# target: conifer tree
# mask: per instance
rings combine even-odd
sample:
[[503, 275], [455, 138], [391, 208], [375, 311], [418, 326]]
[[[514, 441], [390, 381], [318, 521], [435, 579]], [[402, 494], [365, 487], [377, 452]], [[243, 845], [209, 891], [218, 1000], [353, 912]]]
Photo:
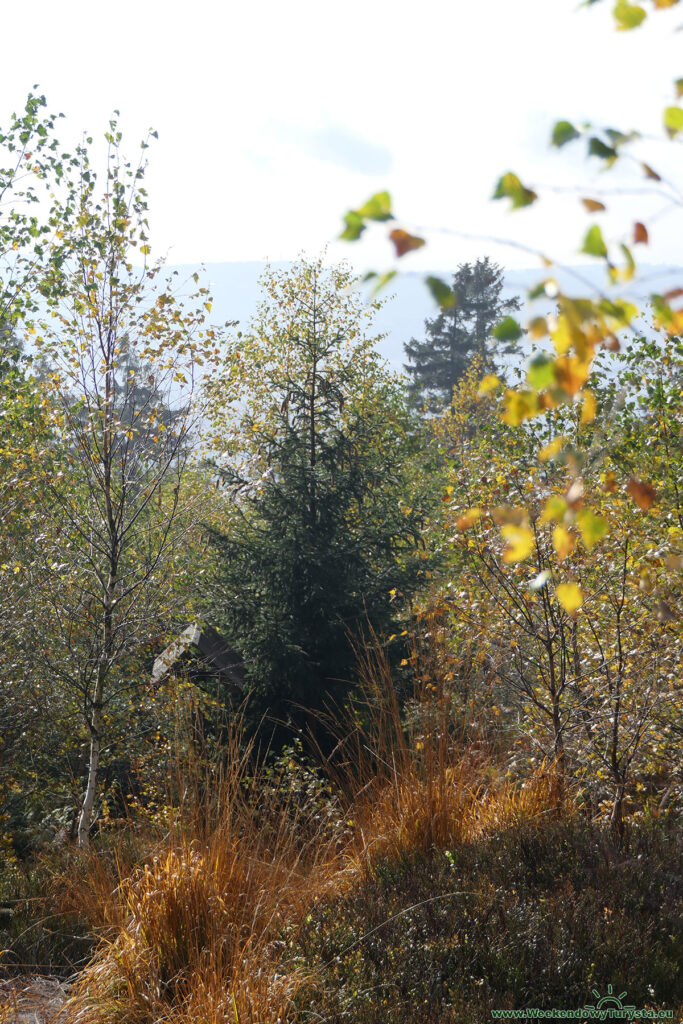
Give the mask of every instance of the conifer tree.
[[[425, 405], [432, 412], [451, 402], [454, 386], [464, 374], [471, 359], [475, 354], [479, 355], [486, 370], [493, 369], [499, 352], [494, 352], [493, 328], [508, 314], [520, 308], [519, 298], [503, 299], [502, 294], [504, 283], [502, 268], [485, 256], [474, 263], [461, 264], [454, 275], [452, 288], [456, 299], [454, 306], [442, 309], [435, 318], [425, 321], [425, 341], [412, 340], [404, 346], [409, 362], [404, 366], [411, 379], [408, 390], [412, 400], [419, 405]], [[509, 345], [503, 350], [507, 355], [512, 351]]]
[[251, 690], [249, 721], [288, 719], [315, 727], [315, 715], [330, 698], [341, 699], [353, 678], [355, 659], [352, 637], [370, 628], [378, 633], [389, 632], [401, 608], [401, 598], [413, 594], [424, 578], [426, 563], [419, 536], [434, 501], [419, 438], [413, 427], [400, 381], [382, 366], [371, 330], [375, 308], [368, 309], [346, 267], [326, 267], [321, 260], [297, 263], [290, 270], [267, 273], [263, 281], [265, 299], [247, 335], [236, 339], [242, 361], [228, 359], [229, 373], [238, 372], [238, 390], [230, 407], [224, 403], [230, 387], [216, 383], [219, 463], [234, 500], [234, 521], [227, 532], [211, 531], [219, 564], [206, 615], [243, 655]]

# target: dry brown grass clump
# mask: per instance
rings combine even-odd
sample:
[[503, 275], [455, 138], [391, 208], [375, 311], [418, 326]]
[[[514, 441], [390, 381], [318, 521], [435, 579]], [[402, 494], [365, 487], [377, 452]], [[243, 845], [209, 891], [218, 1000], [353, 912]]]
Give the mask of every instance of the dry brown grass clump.
[[68, 1008], [68, 1020], [80, 1023], [125, 1021], [130, 1024], [241, 1022], [290, 1022], [293, 997], [310, 978], [307, 972], [292, 964], [287, 936], [294, 937], [314, 898], [327, 891], [336, 866], [336, 855], [328, 840], [317, 842], [305, 807], [296, 807], [279, 793], [265, 800], [263, 794], [274, 793], [253, 770], [250, 750], [242, 751], [238, 728], [230, 738], [224, 769], [205, 776], [196, 766], [185, 767], [179, 809], [169, 831], [148, 862], [108, 890], [106, 874], [92, 862], [90, 876], [81, 878], [84, 898], [94, 882], [95, 902], [102, 901], [99, 917], [106, 927], [104, 943], [81, 976]]
[[551, 771], [542, 771], [524, 784], [513, 785], [498, 772], [483, 743], [469, 743], [454, 715], [446, 683], [436, 672], [401, 710], [383, 647], [369, 642], [357, 651], [363, 685], [362, 700], [340, 727], [340, 744], [326, 766], [336, 782], [342, 813], [335, 832], [296, 787], [289, 789], [254, 767], [253, 751], [243, 745], [238, 726], [231, 731], [221, 770], [191, 760], [178, 769], [171, 815], [144, 858], [136, 842], [107, 859], [91, 855], [79, 862], [80, 874], [71, 873], [70, 907], [81, 905], [105, 939], [82, 976], [67, 1009], [71, 1024], [163, 1024], [218, 1024], [290, 1024], [301, 1017], [302, 989], [317, 982], [296, 943], [315, 905], [372, 877], [382, 861], [405, 861], [476, 840], [542, 814], [557, 805], [556, 779]]
[[[336, 774], [341, 788], [352, 795], [350, 815], [355, 835], [348, 849], [352, 871], [371, 871], [378, 861], [410, 858], [474, 841], [540, 815], [554, 814], [560, 808], [562, 787], [555, 769], [545, 765], [526, 781], [510, 781], [499, 768], [487, 742], [472, 741], [471, 721], [456, 714], [448, 680], [433, 657], [424, 659], [413, 697], [402, 714], [385, 648], [372, 637], [357, 649], [362, 695], [353, 726], [348, 725], [340, 739], [338, 765], [330, 770]], [[425, 672], [424, 661], [433, 669]]]

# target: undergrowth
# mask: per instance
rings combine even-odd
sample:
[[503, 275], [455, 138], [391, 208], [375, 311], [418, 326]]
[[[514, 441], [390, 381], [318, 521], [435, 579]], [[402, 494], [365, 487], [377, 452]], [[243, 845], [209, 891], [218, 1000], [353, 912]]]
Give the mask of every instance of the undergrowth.
[[407, 706], [399, 704], [382, 647], [371, 642], [359, 651], [363, 697], [337, 721], [340, 742], [319, 768], [295, 744], [275, 760], [259, 760], [234, 723], [220, 759], [179, 758], [162, 816], [143, 824], [131, 820], [89, 853], [64, 855], [60, 865], [43, 863], [48, 904], [96, 947], [72, 990], [65, 1017], [74, 1024], [233, 1024], [479, 1022], [490, 1018], [490, 1009], [576, 1007], [613, 984], [639, 1007], [676, 1008], [681, 1004], [681, 832], [673, 816], [631, 828], [621, 846], [603, 825], [579, 816], [570, 784], [549, 764], [526, 779], [510, 779], [483, 735], [455, 715], [445, 685], [430, 677]]

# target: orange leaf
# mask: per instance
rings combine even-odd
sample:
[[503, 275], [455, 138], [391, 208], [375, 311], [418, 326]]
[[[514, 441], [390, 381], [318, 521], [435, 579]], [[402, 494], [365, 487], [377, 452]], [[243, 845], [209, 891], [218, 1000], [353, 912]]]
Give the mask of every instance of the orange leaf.
[[587, 379], [590, 371], [591, 364], [590, 360], [584, 362], [576, 357], [563, 356], [555, 360], [555, 375], [558, 383], [568, 394], [573, 395], [580, 391]]
[[662, 181], [661, 177], [651, 166], [646, 163], [641, 163], [641, 167], [645, 174], [647, 178], [657, 181]]
[[402, 229], [398, 228], [391, 231], [389, 236], [395, 247], [397, 257], [400, 257], [409, 252], [420, 248], [426, 244], [424, 239], [413, 235]]
[[656, 492], [652, 486], [635, 478], [630, 478], [626, 486], [626, 491], [637, 505], [644, 510], [648, 510], [654, 502], [656, 497]]
[[588, 212], [598, 212], [606, 210], [606, 206], [600, 201], [589, 198], [583, 198], [581, 201]]
[[472, 508], [467, 511], [456, 520], [456, 528], [460, 531], [464, 531], [468, 529], [481, 518], [481, 509], [477, 508]]
[[634, 225], [634, 234], [633, 236], [634, 244], [640, 243], [647, 244], [649, 240], [649, 236], [646, 226], [641, 222], [636, 222]]
[[614, 493], [617, 489], [616, 477], [613, 471], [609, 471], [606, 475], [604, 483], [604, 490], [610, 493]]

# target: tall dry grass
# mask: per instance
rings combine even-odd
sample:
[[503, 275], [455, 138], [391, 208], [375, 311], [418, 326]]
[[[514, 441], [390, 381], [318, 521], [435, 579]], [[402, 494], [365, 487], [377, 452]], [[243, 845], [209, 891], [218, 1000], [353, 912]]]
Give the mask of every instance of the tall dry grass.
[[318, 981], [296, 944], [314, 905], [368, 878], [385, 859], [407, 859], [454, 847], [552, 810], [557, 796], [553, 771], [543, 771], [522, 785], [511, 784], [499, 772], [485, 743], [472, 741], [470, 721], [454, 713], [451, 689], [437, 659], [424, 657], [413, 696], [401, 707], [385, 649], [373, 636], [358, 644], [359, 697], [349, 712], [336, 716], [337, 748], [324, 761], [342, 809], [337, 832], [320, 823], [319, 811], [300, 799], [300, 790], [274, 785], [236, 725], [229, 731], [220, 763], [190, 757], [179, 761], [172, 786], [172, 809], [162, 829], [148, 833], [148, 850], [142, 851], [139, 840], [120, 845], [112, 856], [88, 855], [71, 874], [64, 900], [81, 908], [103, 936], [101, 946], [79, 980], [67, 1009], [67, 1020], [75, 1024], [163, 1024], [247, 1024], [284, 1024], [302, 1019], [302, 991]]
[[[341, 790], [351, 795], [350, 812], [355, 835], [347, 851], [351, 870], [373, 871], [373, 864], [386, 859], [403, 859], [477, 840], [494, 831], [500, 831], [535, 817], [559, 813], [563, 789], [552, 765], [543, 765], [526, 780], [509, 780], [496, 758], [496, 744], [487, 740], [485, 722], [474, 721], [472, 700], [460, 701], [451, 684], [453, 672], [444, 670], [444, 662], [435, 646], [414, 638], [410, 658], [414, 668], [414, 692], [401, 708], [386, 648], [372, 633], [356, 646], [360, 695], [349, 717], [327, 720], [331, 729], [337, 727], [340, 742], [326, 766]], [[339, 731], [339, 721], [346, 723]]]
[[82, 1023], [123, 1021], [130, 1024], [219, 1022], [271, 1022], [291, 1020], [293, 1000], [302, 985], [310, 983], [310, 973], [291, 963], [291, 944], [313, 900], [327, 893], [339, 864], [336, 846], [317, 834], [307, 806], [294, 806], [287, 796], [266, 785], [260, 769], [254, 766], [253, 748], [243, 743], [239, 724], [230, 731], [221, 764], [210, 767], [198, 760], [179, 765], [175, 788], [180, 797], [168, 829], [143, 866], [129, 872], [124, 860], [114, 862], [116, 881], [94, 856], [81, 863], [80, 883], [72, 880], [71, 901], [80, 897], [105, 932], [102, 945], [79, 980], [67, 1010], [69, 1021]]

